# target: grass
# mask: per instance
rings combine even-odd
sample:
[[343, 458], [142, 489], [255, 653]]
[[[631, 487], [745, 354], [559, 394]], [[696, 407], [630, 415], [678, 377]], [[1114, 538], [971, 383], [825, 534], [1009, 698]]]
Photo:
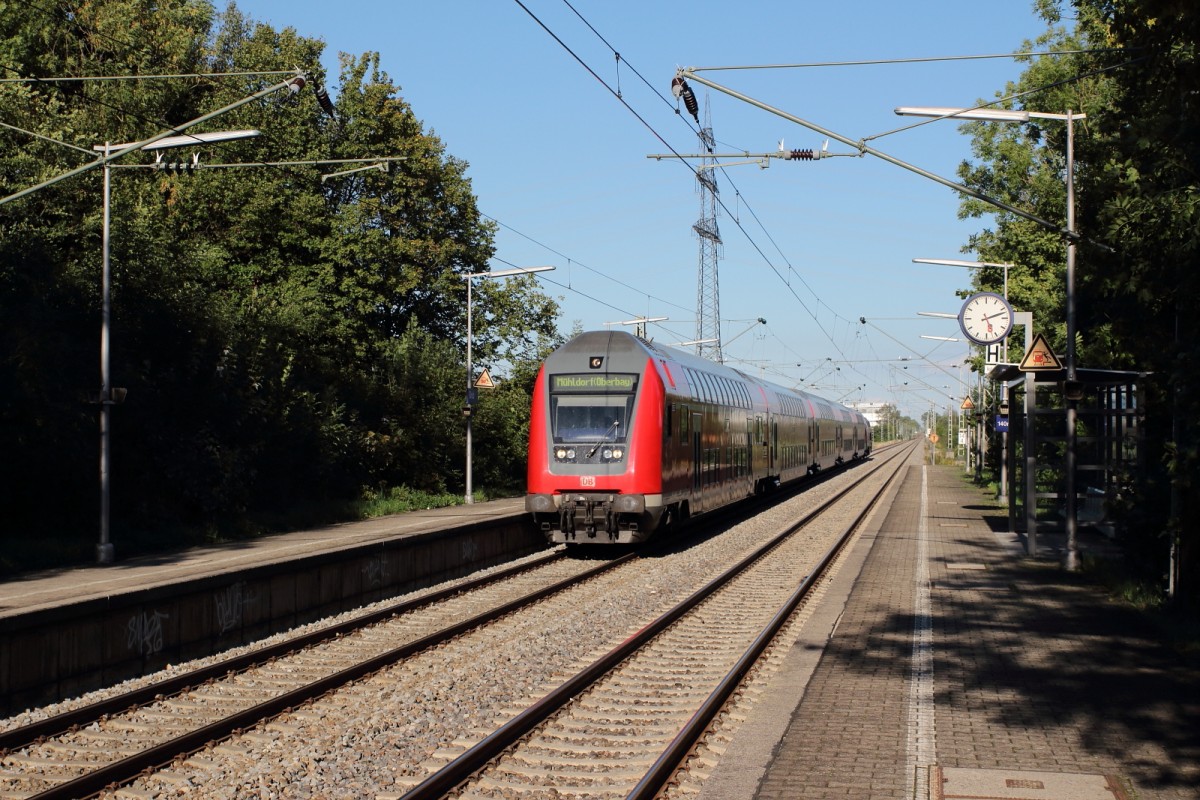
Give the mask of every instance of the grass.
[[[365, 493], [364, 497], [351, 505], [353, 516], [358, 519], [365, 519], [418, 510], [452, 506], [463, 503], [463, 496], [444, 493], [433, 493], [401, 487], [392, 487], [381, 491], [371, 490]], [[486, 500], [479, 493], [475, 493], [475, 499], [480, 502]]]
[[1195, 609], [1172, 601], [1166, 595], [1161, 581], [1148, 579], [1130, 572], [1122, 559], [1085, 558], [1081, 566], [1084, 577], [1102, 587], [1114, 601], [1137, 610], [1155, 625], [1164, 641], [1190, 665], [1200, 667], [1200, 616]]

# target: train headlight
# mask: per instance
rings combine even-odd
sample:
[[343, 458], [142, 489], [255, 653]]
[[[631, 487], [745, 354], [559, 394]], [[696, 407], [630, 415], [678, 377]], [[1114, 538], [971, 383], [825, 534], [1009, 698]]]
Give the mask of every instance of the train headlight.
[[574, 460], [575, 456], [575, 451], [573, 448], [557, 447], [554, 452], [555, 458], [561, 461]]
[[622, 448], [616, 447], [618, 448], [613, 448], [611, 456], [614, 460], [619, 460], [623, 458], [624, 452]]
[[613, 450], [609, 448], [605, 448], [602, 453], [602, 457], [606, 460], [611, 460], [613, 457]]

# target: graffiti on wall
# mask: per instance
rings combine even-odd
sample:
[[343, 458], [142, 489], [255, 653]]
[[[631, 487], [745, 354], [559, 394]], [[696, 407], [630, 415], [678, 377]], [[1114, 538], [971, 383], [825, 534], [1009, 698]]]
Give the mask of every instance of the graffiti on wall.
[[152, 655], [162, 650], [164, 643], [163, 621], [169, 618], [168, 614], [157, 611], [150, 612], [144, 611], [130, 618], [127, 624], [127, 648], [142, 656]]

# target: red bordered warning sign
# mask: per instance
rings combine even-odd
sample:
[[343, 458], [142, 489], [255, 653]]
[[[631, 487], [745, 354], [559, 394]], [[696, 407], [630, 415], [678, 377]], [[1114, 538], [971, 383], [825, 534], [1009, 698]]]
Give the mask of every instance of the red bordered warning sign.
[[485, 368], [482, 372], [474, 385], [479, 388], [495, 388], [495, 384], [490, 376], [489, 372]]
[[1034, 340], [1019, 365], [1019, 370], [1024, 372], [1039, 371], [1054, 371], [1062, 369], [1062, 363], [1054, 353], [1043, 335], [1039, 333], [1035, 336]]

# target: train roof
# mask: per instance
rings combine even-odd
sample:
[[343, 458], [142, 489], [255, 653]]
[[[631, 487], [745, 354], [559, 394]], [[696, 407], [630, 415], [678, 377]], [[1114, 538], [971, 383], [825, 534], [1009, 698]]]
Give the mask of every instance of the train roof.
[[819, 403], [846, 414], [849, 418], [842, 421], [866, 420], [862, 414], [839, 403], [804, 391], [783, 386], [751, 376], [742, 371], [676, 348], [658, 344], [641, 338], [627, 332], [606, 330], [584, 332], [567, 342], [556, 352], [595, 355], [600, 355], [627, 363], [630, 357], [643, 357], [658, 361], [664, 360], [681, 366], [746, 382], [782, 396], [804, 400], [815, 405]]

